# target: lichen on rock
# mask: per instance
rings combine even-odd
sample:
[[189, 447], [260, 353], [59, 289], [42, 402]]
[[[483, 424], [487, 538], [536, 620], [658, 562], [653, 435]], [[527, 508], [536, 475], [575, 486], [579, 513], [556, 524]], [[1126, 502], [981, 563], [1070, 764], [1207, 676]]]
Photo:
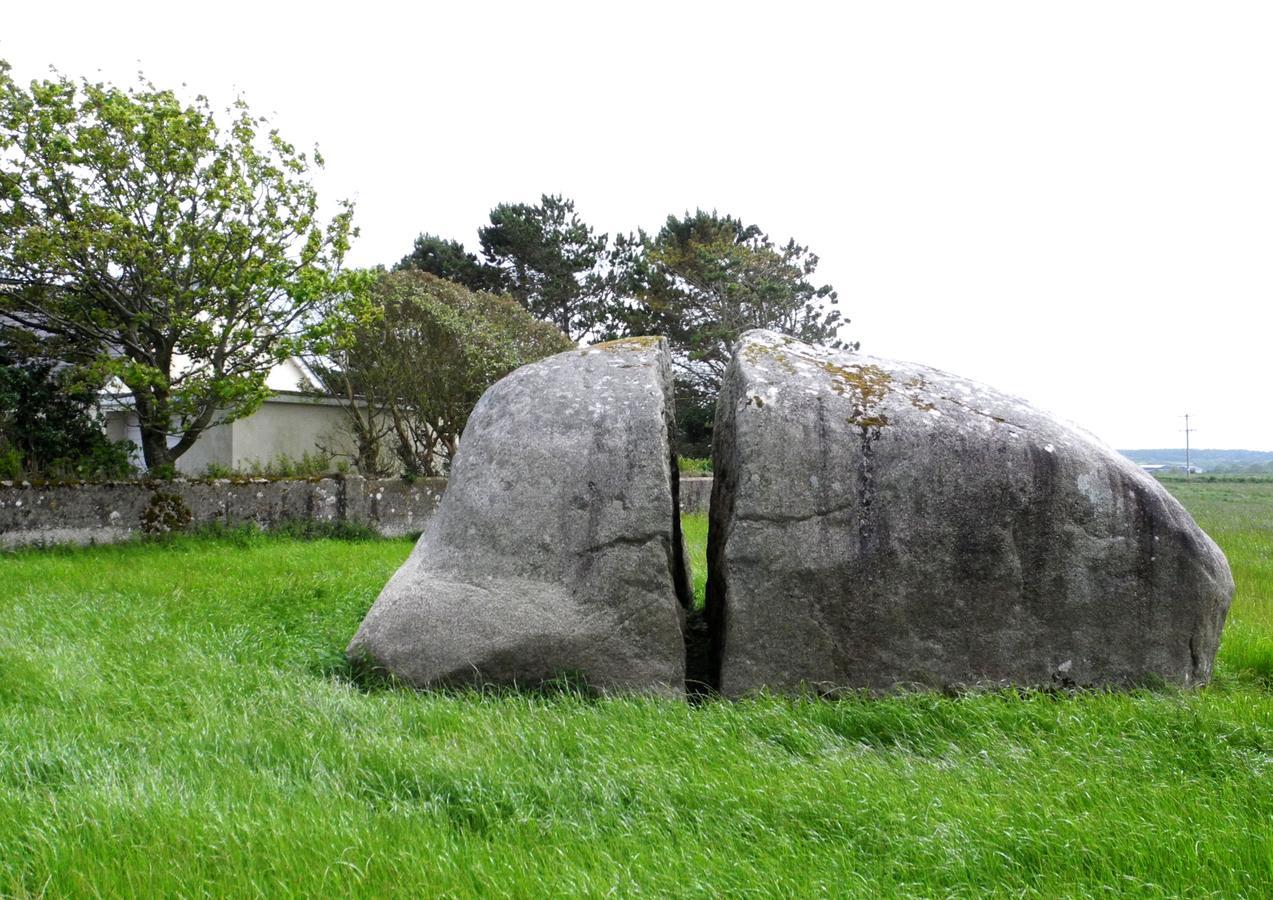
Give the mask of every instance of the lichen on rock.
[[1132, 685], [1154, 680], [1194, 686], [1208, 680], [1234, 583], [1223, 554], [1161, 486], [1092, 436], [988, 387], [928, 367], [808, 345], [765, 331], [745, 334], [723, 383], [712, 460], [716, 477], [709, 544], [708, 619], [714, 623], [720, 688], [725, 693], [917, 686], [949, 688], [973, 685]]

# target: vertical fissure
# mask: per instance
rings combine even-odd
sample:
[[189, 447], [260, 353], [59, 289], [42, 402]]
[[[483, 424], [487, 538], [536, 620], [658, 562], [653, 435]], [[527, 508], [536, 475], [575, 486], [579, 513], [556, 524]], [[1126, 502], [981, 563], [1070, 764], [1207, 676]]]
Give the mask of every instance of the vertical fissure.
[[[735, 418], [738, 399], [736, 381], [731, 374], [725, 376], [721, 393], [717, 399], [712, 445], [712, 469], [713, 477], [708, 516], [707, 575], [705, 605], [702, 611], [700, 628], [702, 649], [697, 662], [696, 677], [700, 694], [720, 692], [721, 688], [721, 666], [725, 648], [729, 601], [726, 555], [730, 524], [733, 520], [737, 480]], [[731, 364], [731, 370], [739, 364], [736, 358]]]
[[675, 547], [675, 569], [674, 576], [678, 598], [681, 602], [683, 613], [683, 633], [686, 678], [685, 687], [687, 695], [691, 697], [704, 695], [714, 688], [710, 681], [711, 639], [704, 610], [694, 607], [693, 579], [688, 556], [686, 552], [681, 524], [681, 512], [679, 482], [679, 466], [675, 453], [672, 458], [674, 513], [673, 539]]
[[679, 604], [683, 610], [693, 611], [693, 582], [685, 547], [681, 519], [679, 461], [674, 448], [670, 454], [671, 489], [673, 513], [672, 518], [672, 573], [674, 588]]

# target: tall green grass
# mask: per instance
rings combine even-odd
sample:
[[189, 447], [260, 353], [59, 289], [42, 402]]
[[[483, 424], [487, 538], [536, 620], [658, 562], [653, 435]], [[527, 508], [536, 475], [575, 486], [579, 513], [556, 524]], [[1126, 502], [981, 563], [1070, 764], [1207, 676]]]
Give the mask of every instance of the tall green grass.
[[681, 517], [681, 524], [688, 558], [691, 566], [695, 609], [702, 609], [705, 605], [705, 592], [707, 576], [707, 559], [706, 555], [708, 528], [708, 516], [700, 514], [689, 514]]
[[1244, 673], [1260, 679], [1268, 687], [1273, 688], [1273, 481], [1225, 481], [1205, 482], [1196, 479], [1167, 481], [1166, 486], [1189, 510], [1196, 520], [1220, 545], [1228, 558], [1237, 586], [1237, 596], [1227, 619], [1219, 660], [1227, 671]]
[[[449, 895], [453, 896], [662, 895], [1202, 896], [1267, 897], [1273, 880], [1273, 622], [1273, 495], [1219, 495], [1201, 487], [1183, 497], [1228, 551], [1240, 587], [1212, 686], [1195, 692], [976, 695], [684, 703], [640, 699], [363, 689], [346, 677], [341, 651], [379, 588], [411, 549], [407, 541], [306, 541], [258, 535], [233, 535], [80, 550], [28, 551], [0, 558], [0, 895]], [[700, 572], [705, 522], [685, 522]]]

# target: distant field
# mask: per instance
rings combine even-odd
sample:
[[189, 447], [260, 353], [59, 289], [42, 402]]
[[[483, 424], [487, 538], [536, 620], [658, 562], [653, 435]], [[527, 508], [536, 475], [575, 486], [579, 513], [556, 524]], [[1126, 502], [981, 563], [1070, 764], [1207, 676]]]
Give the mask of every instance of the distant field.
[[[882, 700], [709, 702], [699, 705], [647, 700], [360, 689], [346, 679], [341, 650], [384, 581], [410, 551], [407, 541], [313, 541], [247, 536], [0, 555], [0, 895], [452, 895], [456, 896], [667, 895], [1203, 896], [1268, 897], [1273, 880], [1273, 484], [1170, 484], [1230, 555], [1239, 588], [1212, 687], [1191, 693], [914, 695]], [[706, 526], [701, 517], [685, 522], [701, 573]]]
[[1237, 584], [1237, 596], [1226, 623], [1220, 658], [1222, 665], [1257, 676], [1267, 688], [1273, 688], [1273, 481], [1204, 481], [1196, 479], [1166, 481], [1166, 486], [1190, 510], [1198, 523], [1224, 548]]
[[[1219, 469], [1257, 468], [1273, 464], [1273, 452], [1263, 451], [1214, 449], [1210, 448], [1193, 448], [1188, 455], [1189, 463], [1208, 471]], [[1166, 464], [1184, 466], [1186, 462], [1186, 451], [1181, 447], [1175, 448], [1145, 449], [1126, 449], [1118, 451], [1139, 464]]]

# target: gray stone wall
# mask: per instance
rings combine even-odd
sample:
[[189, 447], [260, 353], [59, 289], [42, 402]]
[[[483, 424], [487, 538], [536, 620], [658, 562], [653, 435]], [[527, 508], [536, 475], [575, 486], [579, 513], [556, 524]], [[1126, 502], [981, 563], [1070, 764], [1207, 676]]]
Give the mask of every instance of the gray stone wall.
[[384, 536], [398, 536], [420, 532], [435, 510], [446, 488], [447, 480], [443, 478], [418, 479], [410, 482], [400, 479], [365, 479], [351, 477], [344, 479], [351, 487], [354, 480], [363, 482], [360, 498], [361, 508], [347, 516], [352, 520], [369, 524]]
[[[392, 537], [421, 532], [447, 487], [445, 478], [419, 479], [410, 482], [400, 479], [366, 479], [356, 475], [304, 480], [243, 480], [177, 481], [166, 483], [127, 482], [35, 485], [0, 480], [0, 548], [67, 543], [84, 544], [121, 542], [141, 533], [141, 516], [156, 492], [177, 494], [192, 512], [194, 524], [220, 523], [231, 526], [252, 522], [267, 529], [287, 520], [350, 521], [367, 525], [383, 535]], [[682, 512], [707, 514], [711, 488], [711, 478], [681, 478], [680, 501]]]
[[178, 481], [157, 484], [138, 482], [44, 485], [0, 481], [0, 548], [59, 543], [106, 543], [122, 541], [141, 533], [142, 514], [156, 492], [177, 494], [191, 511], [194, 525], [218, 522], [229, 526], [252, 523], [267, 529], [287, 520], [350, 521], [365, 524], [385, 535], [396, 536], [419, 531], [434, 509], [445, 487], [445, 479], [424, 479], [409, 483], [401, 480], [377, 480], [353, 476], [303, 480], [238, 480]]
[[707, 515], [709, 510], [713, 479], [709, 477], [690, 477], [682, 476], [680, 480], [679, 495], [679, 506], [682, 514], [696, 514]]

